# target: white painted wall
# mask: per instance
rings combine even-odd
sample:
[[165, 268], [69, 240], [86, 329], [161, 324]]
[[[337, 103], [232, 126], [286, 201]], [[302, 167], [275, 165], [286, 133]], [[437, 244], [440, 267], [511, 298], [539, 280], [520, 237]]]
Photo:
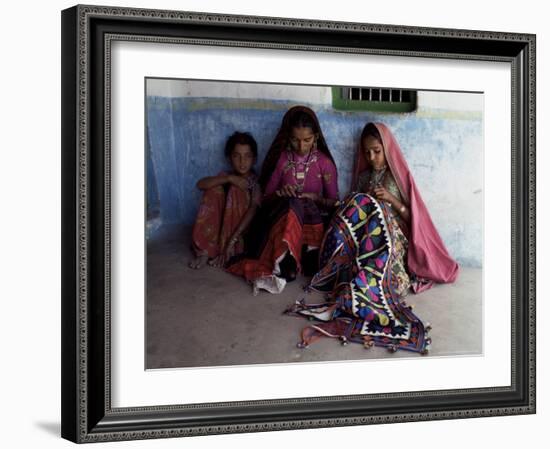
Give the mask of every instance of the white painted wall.
[[[177, 97], [228, 98], [275, 100], [284, 100], [290, 98], [295, 98], [297, 102], [329, 106], [332, 102], [331, 88], [322, 86], [297, 86], [277, 84], [261, 84], [200, 80], [174, 80], [152, 78], [147, 80], [146, 87], [147, 95], [172, 98]], [[475, 112], [483, 112], [483, 102], [482, 95], [476, 94], [467, 94], [463, 92], [443, 92], [418, 91], [418, 110], [436, 109]]]
[[417, 99], [417, 105], [419, 111], [435, 109], [436, 110], [449, 110], [467, 112], [472, 112], [483, 113], [483, 97], [482, 93], [474, 93], [468, 94], [464, 92], [446, 92], [424, 91], [419, 91]]
[[305, 103], [330, 105], [332, 100], [330, 88], [313, 86], [296, 86], [276, 84], [263, 84], [228, 82], [178, 80], [150, 79], [147, 83], [147, 94], [152, 96], [173, 97], [229, 98], [275, 100], [292, 98]]

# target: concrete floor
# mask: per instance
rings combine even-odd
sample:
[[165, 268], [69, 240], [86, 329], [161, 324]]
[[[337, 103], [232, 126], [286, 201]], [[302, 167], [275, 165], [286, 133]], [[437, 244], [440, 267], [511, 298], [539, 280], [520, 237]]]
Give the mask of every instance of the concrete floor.
[[[283, 315], [285, 308], [304, 296], [302, 288], [308, 280], [300, 277], [287, 285], [283, 293], [276, 295], [262, 292], [254, 298], [250, 284], [219, 269], [208, 266], [199, 270], [190, 269], [187, 265], [192, 256], [189, 247], [190, 229], [177, 226], [164, 226], [148, 241], [147, 268], [146, 367], [150, 369], [185, 367], [241, 365], [277, 363], [373, 359], [389, 357], [422, 357], [417, 354], [404, 351], [393, 353], [377, 347], [366, 350], [359, 344], [341, 345], [336, 339], [324, 338], [318, 340], [305, 350], [296, 348], [302, 328], [309, 323], [305, 318]], [[430, 322], [433, 328], [430, 333], [432, 344], [428, 357], [482, 354], [482, 269], [462, 268], [460, 277], [453, 285], [439, 285], [419, 295], [410, 294], [407, 299], [424, 323]]]

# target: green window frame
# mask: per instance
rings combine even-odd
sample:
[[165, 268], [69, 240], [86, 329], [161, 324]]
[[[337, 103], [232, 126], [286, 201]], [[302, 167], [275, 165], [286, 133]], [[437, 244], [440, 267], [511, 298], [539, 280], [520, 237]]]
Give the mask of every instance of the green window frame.
[[335, 110], [348, 111], [398, 112], [411, 112], [417, 109], [417, 93], [415, 90], [391, 88], [369, 87], [350, 87], [332, 86], [332, 105]]

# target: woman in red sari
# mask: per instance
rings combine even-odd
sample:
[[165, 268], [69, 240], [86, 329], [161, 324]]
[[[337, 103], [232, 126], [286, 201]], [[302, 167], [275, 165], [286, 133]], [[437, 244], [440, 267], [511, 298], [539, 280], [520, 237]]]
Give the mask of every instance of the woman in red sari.
[[380, 123], [369, 123], [363, 130], [357, 155], [352, 192], [344, 201], [333, 217], [321, 248], [320, 269], [311, 281], [309, 289], [328, 293], [328, 302], [312, 305], [301, 301], [288, 308], [287, 313], [315, 318], [318, 322], [304, 328], [299, 346], [305, 347], [317, 338], [325, 336], [361, 343], [367, 348], [375, 345], [385, 347], [392, 351], [400, 349], [427, 354], [432, 340], [426, 336], [430, 327], [424, 324], [402, 300], [410, 289], [416, 293], [428, 289], [435, 283], [453, 283], [458, 275], [459, 267], [449, 254], [433, 223], [398, 144], [388, 127]]
[[314, 111], [304, 106], [296, 106], [286, 112], [279, 131], [272, 144], [263, 164], [259, 181], [264, 193], [264, 199], [247, 239], [247, 251], [243, 256], [232, 259], [227, 268], [229, 272], [243, 277], [253, 284], [254, 292], [264, 289], [272, 293], [280, 293], [287, 282], [294, 280], [298, 273], [305, 270], [315, 272], [318, 252], [324, 233], [324, 220], [332, 210], [338, 199], [337, 174], [334, 162]]
[[213, 266], [222, 266], [230, 257], [243, 251], [244, 247], [243, 234], [249, 225], [261, 200], [261, 192], [253, 167], [257, 158], [257, 144], [253, 137], [247, 133], [235, 132], [228, 140], [225, 147], [225, 154], [232, 166], [232, 172], [221, 172], [217, 175], [203, 178], [198, 181], [197, 187], [204, 192], [201, 201], [192, 234], [192, 248], [196, 257], [189, 263], [190, 268], [199, 269], [207, 262]]

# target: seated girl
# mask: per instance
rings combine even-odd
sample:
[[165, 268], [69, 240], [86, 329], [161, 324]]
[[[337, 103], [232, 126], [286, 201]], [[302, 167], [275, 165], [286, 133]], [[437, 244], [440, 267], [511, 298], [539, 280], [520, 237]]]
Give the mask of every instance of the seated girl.
[[265, 193], [261, 209], [257, 215], [247, 241], [247, 250], [243, 257], [232, 259], [227, 269], [231, 273], [241, 276], [253, 284], [255, 294], [261, 288], [273, 293], [280, 293], [287, 282], [293, 280], [303, 268], [303, 258], [316, 266], [318, 253], [324, 233], [323, 215], [331, 211], [338, 198], [337, 177], [336, 167], [325, 140], [315, 113], [309, 108], [302, 106], [296, 106], [287, 111], [283, 118], [281, 126], [272, 144], [263, 164], [259, 182]]
[[192, 248], [196, 257], [189, 263], [190, 268], [199, 269], [207, 262], [213, 266], [222, 266], [232, 256], [240, 253], [244, 250], [243, 234], [249, 225], [261, 200], [261, 192], [253, 167], [257, 158], [257, 143], [249, 133], [236, 132], [226, 141], [225, 154], [231, 164], [232, 172], [221, 172], [217, 175], [203, 178], [197, 182], [197, 187], [204, 192], [201, 201], [192, 233]]
[[353, 191], [344, 201], [333, 217], [321, 249], [320, 270], [312, 279], [309, 289], [328, 293], [329, 302], [318, 304], [307, 304], [303, 301], [291, 306], [286, 312], [314, 318], [322, 322], [303, 329], [300, 346], [304, 347], [320, 336], [338, 337], [344, 342], [351, 341], [362, 343], [367, 348], [373, 345], [383, 346], [393, 351], [401, 349], [427, 354], [431, 340], [427, 336], [428, 329], [402, 300], [410, 288], [416, 293], [428, 289], [435, 283], [452, 283], [457, 279], [459, 267], [448, 253], [433, 223], [395, 138], [386, 125], [370, 123], [363, 129], [355, 169]]

